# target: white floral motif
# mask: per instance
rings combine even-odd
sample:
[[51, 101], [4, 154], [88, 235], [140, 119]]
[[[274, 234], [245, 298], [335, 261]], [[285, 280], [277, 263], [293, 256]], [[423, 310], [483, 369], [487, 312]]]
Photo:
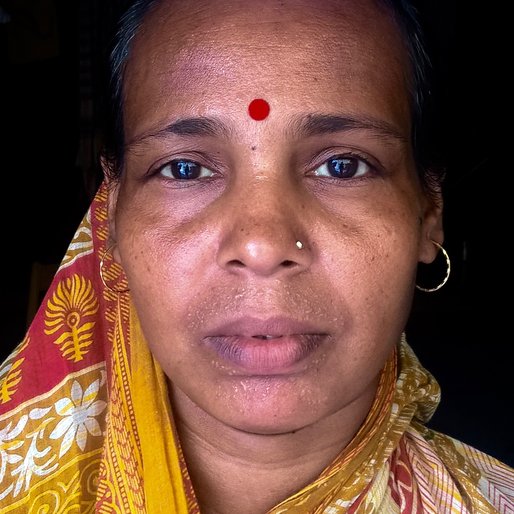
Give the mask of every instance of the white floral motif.
[[[33, 475], [41, 477], [47, 475], [56, 469], [58, 465], [57, 463], [50, 467], [56, 456], [50, 458], [45, 462], [37, 465], [36, 461], [46, 456], [50, 450], [49, 446], [40, 452], [37, 447], [37, 440], [43, 438], [44, 432], [46, 427], [52, 420], [52, 418], [42, 420], [38, 427], [32, 432], [26, 435], [26, 440], [31, 440], [28, 450], [25, 456], [11, 454], [7, 462], [10, 464], [20, 463], [18, 467], [11, 472], [12, 477], [18, 476], [16, 482], [9, 485], [7, 489], [0, 494], [0, 499], [2, 499], [12, 492], [14, 497], [18, 496], [25, 483], [25, 491], [28, 489]], [[22, 416], [15, 429], [8, 433], [6, 439], [11, 439], [20, 434], [27, 424], [28, 419], [34, 420], [38, 420], [44, 417], [51, 409], [47, 408], [45, 409], [34, 409], [27, 415]], [[16, 443], [15, 448], [18, 449], [25, 443], [21, 440], [21, 444]], [[10, 449], [15, 449], [12, 445]]]
[[[20, 440], [16, 439], [21, 433], [27, 424], [28, 419], [28, 415], [23, 415], [18, 422], [16, 426], [12, 429], [12, 422], [8, 423], [4, 428], [0, 430], [0, 483], [4, 483], [3, 482], [8, 464], [15, 464], [23, 458], [15, 453], [7, 453], [19, 449], [23, 444], [23, 439]], [[15, 485], [11, 484], [6, 490], [0, 492], [0, 500], [9, 494]]]
[[59, 458], [66, 454], [72, 446], [74, 440], [82, 451], [85, 451], [88, 433], [94, 436], [102, 436], [102, 431], [100, 425], [95, 418], [106, 408], [106, 402], [101, 400], [95, 400], [98, 394], [101, 383], [100, 379], [97, 379], [83, 392], [81, 385], [76, 381], [73, 382], [71, 389], [71, 398], [64, 398], [56, 402], [55, 407], [56, 412], [63, 418], [59, 422], [50, 435], [50, 439], [58, 439], [62, 437]]

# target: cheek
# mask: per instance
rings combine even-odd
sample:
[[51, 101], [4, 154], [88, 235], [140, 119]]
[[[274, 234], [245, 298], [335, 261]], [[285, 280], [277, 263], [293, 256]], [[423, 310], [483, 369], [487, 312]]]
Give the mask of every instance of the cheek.
[[191, 306], [199, 296], [197, 288], [207, 288], [202, 283], [204, 278], [201, 272], [204, 251], [200, 251], [196, 236], [176, 232], [165, 223], [147, 224], [142, 219], [137, 222], [130, 222], [123, 236], [120, 250], [122, 261], [128, 280], [134, 305], [149, 347], [168, 376], [179, 377], [186, 370], [185, 381], [192, 367], [201, 366], [207, 367], [207, 363], [199, 364], [205, 356], [194, 352], [193, 356], [188, 345], [191, 322]]
[[417, 263], [420, 229], [417, 217], [416, 206], [405, 202], [401, 199], [383, 202], [378, 199], [373, 205], [367, 204], [363, 207], [357, 204], [353, 206], [349, 201], [345, 208], [352, 211], [352, 216], [339, 212], [322, 224], [318, 224], [319, 230], [324, 233], [318, 237], [322, 257], [329, 264], [332, 275], [338, 282], [347, 280], [361, 284], [363, 289], [372, 292], [383, 283], [406, 277], [409, 281]]
[[323, 272], [330, 287], [332, 302], [343, 302], [348, 311], [348, 317], [356, 335], [355, 341], [361, 340], [379, 341], [381, 333], [384, 338], [395, 338], [400, 334], [408, 316], [412, 299], [417, 265], [420, 230], [416, 212], [416, 206], [399, 200], [382, 204], [377, 201], [370, 212], [353, 210], [356, 214], [351, 218], [337, 219], [330, 224], [324, 224], [325, 230], [321, 238], [323, 245], [321, 250], [322, 260], [325, 264]]
[[[191, 270], [201, 255], [201, 250], [208, 240], [208, 226], [194, 221], [200, 217], [200, 210], [211, 200], [201, 197], [198, 201], [188, 196], [186, 201], [172, 200], [166, 189], [152, 181], [143, 185], [135, 183], [134, 179], [127, 179], [120, 191], [116, 213], [116, 232], [123, 265], [133, 281], [152, 282], [159, 282], [166, 276], [175, 271], [177, 276], [182, 269]], [[202, 245], [197, 244], [201, 239]]]
[[184, 305], [189, 304], [189, 297], [195, 284], [200, 284], [204, 277], [202, 270], [206, 269], [204, 262], [210, 242], [209, 232], [206, 227], [189, 222], [182, 222], [175, 217], [170, 207], [150, 199], [144, 195], [121, 192], [118, 205], [116, 223], [116, 231], [121, 263], [127, 276], [131, 290], [131, 295], [144, 326], [159, 327], [164, 319], [175, 320], [175, 326], [179, 329], [178, 319], [184, 315]]
[[[207, 252], [208, 243], [200, 234], [175, 231], [166, 222], [152, 227], [131, 223], [131, 233], [124, 236], [124, 242], [120, 244], [120, 252], [122, 256], [122, 263], [134, 294], [142, 295], [153, 303], [160, 298], [164, 301], [176, 300], [171, 305], [180, 305], [179, 298], [186, 300], [184, 294], [191, 288], [192, 284], [197, 284], [202, 281], [203, 260]], [[202, 240], [202, 245], [198, 244], [198, 240]]]

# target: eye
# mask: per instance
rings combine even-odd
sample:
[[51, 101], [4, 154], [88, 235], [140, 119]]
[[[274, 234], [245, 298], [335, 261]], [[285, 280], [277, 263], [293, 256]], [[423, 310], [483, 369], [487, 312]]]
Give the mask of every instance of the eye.
[[345, 179], [358, 178], [367, 174], [372, 171], [372, 167], [365, 161], [361, 158], [350, 155], [343, 155], [330, 158], [314, 171], [315, 176], [321, 176]]
[[162, 166], [158, 171], [160, 175], [166, 178], [176, 180], [193, 180], [201, 178], [211, 177], [214, 172], [194, 161], [183, 159], [177, 159], [169, 162]]

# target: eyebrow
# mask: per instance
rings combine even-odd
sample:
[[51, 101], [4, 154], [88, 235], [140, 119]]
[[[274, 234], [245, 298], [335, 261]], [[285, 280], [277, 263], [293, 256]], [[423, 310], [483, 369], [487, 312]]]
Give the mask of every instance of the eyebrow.
[[218, 137], [228, 137], [229, 133], [231, 132], [225, 124], [219, 120], [213, 118], [203, 117], [191, 117], [189, 118], [183, 118], [167, 125], [164, 128], [137, 136], [126, 144], [126, 149], [143, 143], [148, 139], [166, 137], [167, 135], [190, 136], [194, 136], [199, 137], [203, 136]]
[[407, 137], [394, 125], [382, 120], [367, 116], [337, 115], [329, 114], [315, 113], [301, 116], [293, 120], [289, 127], [292, 133], [309, 137], [339, 132], [344, 132], [356, 130], [362, 130], [374, 133], [378, 137], [398, 140], [402, 142], [407, 142]]
[[[294, 118], [290, 123], [287, 130], [295, 137], [310, 137], [333, 133], [357, 130], [363, 130], [374, 133], [378, 137], [406, 142], [407, 138], [393, 125], [385, 121], [366, 116], [341, 115], [317, 113], [311, 113]], [[136, 137], [126, 144], [126, 149], [143, 143], [148, 139], [165, 137], [169, 135], [201, 137], [222, 137], [227, 138], [232, 132], [228, 126], [219, 119], [204, 117], [191, 117], [179, 119], [156, 131], [150, 132]]]

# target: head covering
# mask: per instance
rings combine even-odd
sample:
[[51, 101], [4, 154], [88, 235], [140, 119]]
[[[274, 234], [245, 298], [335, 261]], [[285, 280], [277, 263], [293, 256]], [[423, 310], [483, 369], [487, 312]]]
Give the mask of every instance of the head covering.
[[[98, 512], [103, 513], [199, 513], [198, 507], [173, 423], [166, 378], [146, 345], [121, 269], [108, 253], [108, 189], [103, 183], [75, 235], [25, 339], [0, 367], [0, 509], [2, 513]], [[439, 386], [432, 376], [422, 367], [403, 337], [384, 367], [373, 405], [358, 434], [314, 482], [273, 508], [271, 513], [433, 513], [449, 512], [514, 513], [514, 471], [497, 460], [451, 438], [425, 428], [439, 401]], [[99, 278], [102, 262], [105, 283]]]

